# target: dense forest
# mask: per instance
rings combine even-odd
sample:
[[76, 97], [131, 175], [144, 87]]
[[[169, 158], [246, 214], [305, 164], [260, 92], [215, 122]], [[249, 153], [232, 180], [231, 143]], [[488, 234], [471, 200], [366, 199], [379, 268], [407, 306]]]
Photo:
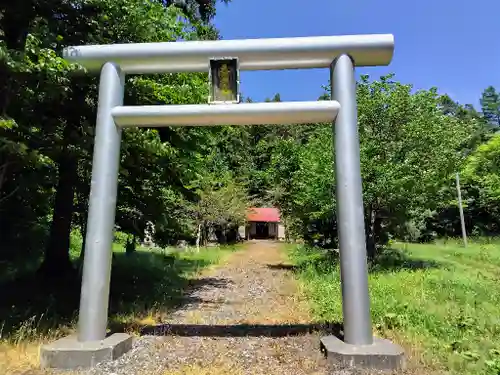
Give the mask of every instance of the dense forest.
[[[0, 261], [7, 263], [29, 258], [40, 260], [40, 271], [56, 275], [72, 269], [69, 253], [71, 233], [85, 233], [95, 121], [98, 78], [61, 59], [62, 48], [72, 45], [212, 39], [221, 37], [212, 22], [216, 7], [216, 0], [155, 1], [133, 0], [16, 0], [0, 4], [0, 54]], [[327, 247], [336, 246], [335, 183], [331, 124], [271, 126], [175, 127], [156, 129], [128, 129], [123, 133], [116, 222], [116, 230], [137, 241], [142, 238], [147, 221], [154, 222], [156, 229], [154, 241], [161, 246], [173, 245], [182, 240], [194, 242], [200, 229], [205, 240], [211, 230], [221, 242], [230, 240], [229, 233], [245, 219], [245, 209], [251, 205], [275, 205], [283, 212], [289, 239], [300, 239]], [[455, 173], [460, 173], [468, 235], [489, 236], [500, 233], [500, 93], [492, 86], [479, 93], [481, 108], [460, 104], [435, 89], [415, 91], [411, 85], [398, 82], [391, 75], [378, 78], [363, 76], [358, 83], [359, 126], [367, 240], [370, 256], [390, 240], [429, 241], [436, 237], [461, 235], [455, 187]], [[125, 104], [173, 104], [206, 103], [208, 93], [208, 74], [127, 76]], [[325, 81], [325, 93], [317, 100], [328, 100], [330, 94]], [[279, 94], [269, 93], [269, 100], [280, 101]]]

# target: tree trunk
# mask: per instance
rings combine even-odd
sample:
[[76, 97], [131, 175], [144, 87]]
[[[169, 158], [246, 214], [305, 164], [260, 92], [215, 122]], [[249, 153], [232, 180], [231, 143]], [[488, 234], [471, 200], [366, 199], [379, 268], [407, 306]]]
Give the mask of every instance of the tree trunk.
[[215, 230], [215, 234], [217, 238], [218, 243], [223, 245], [227, 243], [226, 232], [226, 230], [225, 225], [217, 225], [216, 229]]
[[283, 223], [285, 234], [285, 242], [290, 243], [290, 239], [288, 225], [286, 217], [285, 217], [283, 221]]
[[206, 246], [205, 247], [208, 245], [208, 241], [211, 234], [211, 223], [206, 221], [204, 221], [202, 227], [202, 246]]
[[368, 211], [368, 220], [366, 232], [367, 251], [368, 259], [372, 260], [376, 257], [377, 253], [377, 247], [386, 244], [387, 240], [386, 236], [383, 236], [382, 229], [382, 220], [383, 220], [380, 216], [380, 211], [370, 207]]
[[202, 225], [200, 224], [199, 223], [198, 228], [196, 242], [196, 247], [198, 253], [200, 249], [201, 230]]
[[130, 255], [134, 253], [136, 250], [136, 237], [135, 233], [131, 235], [133, 236], [128, 238], [127, 237], [126, 246], [125, 244], [126, 255]]
[[59, 179], [56, 194], [52, 221], [49, 240], [45, 251], [45, 255], [41, 270], [44, 275], [58, 278], [64, 276], [74, 270], [69, 256], [71, 226], [74, 207], [74, 200], [75, 186], [77, 179], [77, 166], [75, 160], [69, 157], [63, 152], [58, 161]]
[[373, 260], [376, 254], [376, 247], [375, 228], [375, 224], [376, 212], [371, 206], [367, 211], [367, 219], [365, 224], [366, 226], [366, 237], [367, 255], [369, 260]]
[[375, 242], [375, 256], [377, 255], [376, 253], [377, 249], [387, 245], [388, 238], [387, 237], [383, 232], [382, 223], [383, 219], [380, 217], [380, 213], [378, 210], [375, 215], [373, 227], [373, 230]]

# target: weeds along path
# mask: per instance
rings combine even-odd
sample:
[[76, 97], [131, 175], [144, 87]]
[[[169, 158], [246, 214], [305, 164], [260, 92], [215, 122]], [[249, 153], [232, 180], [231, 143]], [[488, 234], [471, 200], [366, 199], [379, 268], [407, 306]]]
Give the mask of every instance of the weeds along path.
[[347, 371], [327, 372], [326, 363], [319, 349], [319, 334], [307, 332], [307, 325], [311, 323], [306, 302], [302, 300], [295, 281], [289, 270], [282, 265], [286, 260], [281, 244], [269, 242], [251, 242], [243, 250], [232, 254], [224, 263], [201, 274], [194, 282], [204, 286], [184, 295], [188, 303], [169, 316], [164, 326], [155, 328], [155, 335], [143, 336], [135, 341], [133, 350], [114, 362], [105, 363], [85, 373], [93, 375], [148, 375], [159, 374], [163, 375], [192, 374], [200, 375], [279, 374], [351, 374]]

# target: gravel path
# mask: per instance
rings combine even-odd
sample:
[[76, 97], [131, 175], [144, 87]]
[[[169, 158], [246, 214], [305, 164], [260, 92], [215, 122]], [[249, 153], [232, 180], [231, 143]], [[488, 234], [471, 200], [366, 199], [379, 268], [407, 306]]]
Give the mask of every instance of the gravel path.
[[135, 341], [133, 350], [115, 361], [101, 364], [84, 375], [191, 375], [238, 375], [242, 374], [263, 375], [303, 375], [323, 374], [352, 375], [353, 371], [329, 369], [319, 349], [319, 333], [311, 333], [308, 325], [311, 321], [305, 301], [301, 298], [294, 279], [282, 264], [285, 260], [279, 244], [268, 242], [251, 242], [244, 250], [231, 254], [225, 263], [203, 273], [198, 282], [204, 286], [195, 290], [187, 296], [192, 303], [185, 305], [170, 316], [161, 329], [163, 335], [145, 335]]

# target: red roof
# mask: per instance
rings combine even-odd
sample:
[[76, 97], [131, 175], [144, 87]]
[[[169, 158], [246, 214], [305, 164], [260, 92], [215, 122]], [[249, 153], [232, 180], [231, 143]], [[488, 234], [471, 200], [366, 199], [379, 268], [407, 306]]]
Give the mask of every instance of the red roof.
[[251, 222], [280, 222], [280, 211], [276, 208], [250, 208], [247, 214], [247, 220]]

